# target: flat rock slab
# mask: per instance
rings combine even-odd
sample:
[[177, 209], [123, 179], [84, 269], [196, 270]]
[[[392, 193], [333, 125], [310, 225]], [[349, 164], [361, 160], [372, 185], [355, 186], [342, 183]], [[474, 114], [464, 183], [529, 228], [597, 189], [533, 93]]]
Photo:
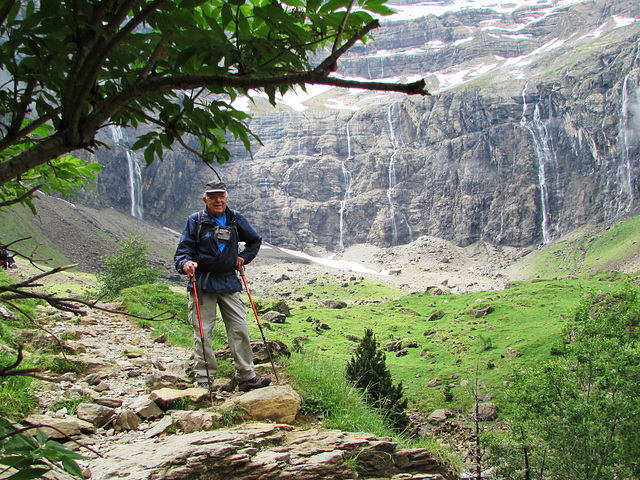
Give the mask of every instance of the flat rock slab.
[[388, 438], [378, 438], [370, 434], [345, 432], [321, 429], [300, 430], [288, 425], [257, 423], [229, 429], [169, 436], [117, 447], [105, 453], [105, 457], [91, 460], [88, 465], [94, 480], [103, 480], [123, 478], [135, 479], [175, 480], [201, 478], [213, 480], [270, 478], [294, 480], [365, 478], [385, 479], [398, 478], [417, 478], [437, 480], [450, 480], [459, 478], [424, 449], [398, 449], [397, 444]]

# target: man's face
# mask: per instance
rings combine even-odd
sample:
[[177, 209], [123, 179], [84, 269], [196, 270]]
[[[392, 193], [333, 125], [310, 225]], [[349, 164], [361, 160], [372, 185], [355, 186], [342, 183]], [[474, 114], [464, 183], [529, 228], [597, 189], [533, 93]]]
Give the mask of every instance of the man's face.
[[222, 216], [225, 211], [227, 204], [227, 194], [223, 192], [217, 192], [213, 193], [206, 193], [204, 197], [204, 201], [208, 210], [213, 216], [218, 217]]

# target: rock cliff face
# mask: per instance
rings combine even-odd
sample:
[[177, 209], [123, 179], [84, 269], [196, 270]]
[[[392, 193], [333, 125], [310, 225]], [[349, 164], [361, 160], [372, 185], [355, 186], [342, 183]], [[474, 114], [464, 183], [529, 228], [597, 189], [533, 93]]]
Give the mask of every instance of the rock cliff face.
[[[255, 113], [250, 126], [263, 142], [254, 146], [252, 158], [235, 144], [233, 160], [217, 169], [230, 187], [230, 206], [242, 210], [270, 243], [302, 249], [315, 244], [335, 251], [360, 242], [384, 246], [407, 243], [425, 234], [452, 240], [463, 246], [479, 241], [516, 246], [547, 243], [583, 224], [605, 222], [636, 211], [639, 196], [637, 177], [640, 166], [640, 5], [634, 0], [593, 1], [527, 5], [511, 11], [499, 7], [458, 9], [434, 3], [435, 14], [409, 20], [383, 22], [373, 41], [356, 48], [339, 65], [339, 74], [368, 78], [427, 78], [432, 96], [423, 98], [333, 89], [306, 100], [303, 112], [281, 107], [266, 113]], [[183, 152], [175, 151], [140, 174], [145, 219], [180, 230], [189, 212], [201, 207], [200, 190], [213, 173]], [[119, 209], [132, 209], [126, 146], [130, 144], [127, 131], [114, 151], [118, 157], [100, 177], [92, 203], [111, 202]], [[123, 186], [114, 190], [114, 180]]]

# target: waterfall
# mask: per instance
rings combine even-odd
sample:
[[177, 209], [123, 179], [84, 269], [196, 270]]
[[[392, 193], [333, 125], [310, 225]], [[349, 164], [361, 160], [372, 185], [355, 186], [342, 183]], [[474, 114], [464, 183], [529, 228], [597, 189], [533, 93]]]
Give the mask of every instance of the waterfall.
[[344, 251], [344, 217], [346, 209], [347, 203], [350, 199], [351, 195], [352, 182], [352, 178], [351, 174], [347, 168], [344, 161], [341, 164], [341, 168], [344, 179], [345, 191], [343, 199], [340, 203], [340, 208], [339, 212], [340, 218], [340, 224], [339, 228], [340, 232], [339, 241], [339, 249]]
[[142, 220], [143, 216], [142, 176], [141, 169], [137, 161], [135, 152], [129, 150], [122, 142], [124, 138], [123, 132], [121, 127], [117, 125], [111, 125], [109, 127], [114, 143], [122, 146], [126, 149], [125, 153], [127, 161], [129, 182], [130, 206], [131, 204], [130, 212], [131, 216]]
[[[542, 211], [542, 222], [541, 226], [544, 244], [549, 243], [552, 238], [551, 234], [550, 205], [550, 196], [548, 180], [548, 169], [552, 168], [558, 171], [558, 166], [555, 152], [552, 147], [552, 143], [551, 138], [544, 123], [541, 118], [539, 105], [534, 106], [533, 118], [532, 122], [527, 119], [526, 112], [527, 106], [525, 97], [528, 84], [524, 87], [522, 94], [523, 102], [523, 111], [520, 124], [531, 133], [538, 162], [538, 181], [540, 193], [540, 200]], [[557, 185], [560, 183], [556, 180]]]
[[119, 144], [122, 139], [123, 141], [123, 136], [122, 129], [120, 126], [116, 125], [111, 125], [110, 128], [111, 133], [113, 140], [115, 144]]
[[629, 106], [628, 81], [628, 75], [624, 78], [621, 96], [621, 109], [618, 134], [616, 140], [619, 161], [617, 169], [618, 187], [616, 198], [618, 202], [616, 216], [626, 212], [632, 205], [634, 200], [633, 189], [632, 164], [630, 152], [629, 137], [632, 133], [630, 129]]
[[388, 168], [388, 175], [389, 183], [387, 191], [387, 196], [390, 208], [390, 217], [392, 228], [392, 245], [397, 244], [398, 236], [396, 217], [396, 208], [394, 204], [394, 199], [396, 184], [397, 184], [395, 168], [395, 158], [397, 154], [399, 146], [393, 128], [392, 115], [393, 103], [388, 107], [387, 116], [389, 128], [389, 137], [393, 151], [390, 157]]
[[131, 204], [131, 214], [132, 216], [141, 220], [143, 219], [143, 213], [142, 182], [141, 170], [136, 158], [135, 153], [127, 150], [126, 152], [126, 156], [128, 164], [129, 176], [129, 185]]
[[528, 87], [528, 83], [526, 83], [523, 89], [522, 94], [523, 107], [521, 119], [520, 124], [523, 126], [525, 126], [527, 122], [526, 113], [527, 107], [526, 96], [526, 92]]
[[[341, 169], [344, 185], [344, 194], [343, 199], [340, 203], [339, 216], [339, 249], [344, 251], [344, 218], [348, 201], [350, 200], [352, 187], [352, 176], [343, 160], [341, 163]], [[351, 143], [350, 138], [349, 121], [346, 125], [347, 149], [347, 159], [351, 158]]]

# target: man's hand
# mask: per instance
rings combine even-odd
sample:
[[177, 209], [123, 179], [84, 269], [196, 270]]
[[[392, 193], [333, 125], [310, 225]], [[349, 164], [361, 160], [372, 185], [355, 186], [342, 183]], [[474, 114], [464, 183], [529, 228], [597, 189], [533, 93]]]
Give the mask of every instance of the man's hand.
[[197, 268], [198, 264], [195, 262], [189, 260], [189, 261], [185, 262], [185, 263], [182, 268], [185, 273], [190, 277], [193, 277]]
[[245, 259], [241, 257], [237, 257], [236, 262], [236, 270], [240, 272], [242, 271], [243, 266], [245, 262]]

